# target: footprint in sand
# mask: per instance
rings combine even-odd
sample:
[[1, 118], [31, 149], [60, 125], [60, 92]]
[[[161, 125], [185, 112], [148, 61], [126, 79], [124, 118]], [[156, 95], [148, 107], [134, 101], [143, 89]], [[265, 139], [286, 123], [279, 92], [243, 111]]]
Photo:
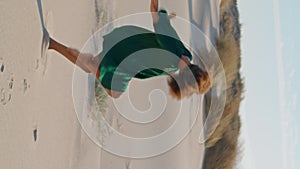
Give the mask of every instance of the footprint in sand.
[[4, 68], [3, 58], [0, 58], [0, 73], [3, 73], [4, 71], [4, 70], [5, 66]]
[[0, 102], [2, 105], [6, 105], [7, 103], [11, 101], [12, 97], [12, 95], [9, 91], [8, 93], [3, 87], [0, 91]]
[[24, 79], [23, 82], [23, 93], [25, 94], [28, 89], [29, 87], [30, 89], [30, 86], [27, 79]]
[[0, 71], [1, 73], [4, 72], [4, 65], [2, 63], [0, 66]]
[[8, 85], [10, 90], [12, 90], [14, 85], [14, 78], [12, 74], [8, 80]]
[[33, 131], [33, 137], [35, 143], [37, 140], [37, 129], [36, 127]]
[[10, 93], [9, 92], [7, 101], [10, 102], [12, 98], [12, 94]]
[[0, 102], [4, 105], [11, 101], [12, 97], [12, 93], [14, 85], [14, 77], [12, 73], [9, 78], [7, 80], [8, 86], [8, 90], [7, 90], [3, 88], [1, 89], [0, 96]]
[[6, 103], [5, 94], [5, 90], [3, 87], [0, 91], [0, 103], [3, 105], [7, 104]]
[[4, 62], [2, 57], [0, 57], [0, 74], [4, 72]]

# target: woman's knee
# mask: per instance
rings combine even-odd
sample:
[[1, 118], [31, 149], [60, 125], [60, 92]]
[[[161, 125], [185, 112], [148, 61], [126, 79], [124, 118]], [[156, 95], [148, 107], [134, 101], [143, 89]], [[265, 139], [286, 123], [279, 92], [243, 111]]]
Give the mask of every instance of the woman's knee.
[[106, 89], [106, 90], [108, 94], [109, 95], [113, 98], [118, 98], [124, 93], [118, 92], [117, 92]]

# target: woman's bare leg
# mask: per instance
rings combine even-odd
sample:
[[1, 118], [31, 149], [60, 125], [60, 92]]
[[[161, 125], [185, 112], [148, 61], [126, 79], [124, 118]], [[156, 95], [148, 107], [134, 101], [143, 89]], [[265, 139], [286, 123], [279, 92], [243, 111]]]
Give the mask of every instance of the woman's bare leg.
[[[70, 61], [74, 64], [78, 66], [87, 73], [91, 73], [96, 77], [94, 78], [99, 79], [100, 73], [99, 69], [98, 68], [99, 64], [99, 60], [98, 57], [94, 57], [93, 55], [89, 54], [83, 54], [81, 53], [76, 49], [71, 48], [67, 47], [51, 38], [50, 37], [49, 48], [47, 49], [52, 49], [58, 52], [64, 56]], [[80, 58], [79, 56], [80, 54]]]
[[[93, 55], [89, 54], [82, 54], [76, 49], [71, 48], [67, 47], [51, 38], [50, 39], [49, 48], [47, 49], [52, 49], [58, 52], [64, 56], [70, 61], [74, 64], [78, 65], [78, 66], [86, 72], [88, 73], [92, 73], [95, 77], [98, 80], [100, 76], [99, 65], [99, 61], [98, 57], [94, 57]], [[109, 95], [114, 98], [117, 98], [121, 96], [123, 94], [120, 92], [116, 92], [111, 90], [105, 89], [108, 94]], [[80, 58], [79, 56], [80, 54]]]

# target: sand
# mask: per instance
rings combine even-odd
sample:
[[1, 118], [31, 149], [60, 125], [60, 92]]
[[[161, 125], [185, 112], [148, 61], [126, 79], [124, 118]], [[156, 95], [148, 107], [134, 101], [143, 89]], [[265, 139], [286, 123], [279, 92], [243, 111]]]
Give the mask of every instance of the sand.
[[[118, 168], [143, 169], [158, 168], [200, 168], [203, 159], [204, 145], [198, 144], [197, 139], [200, 132], [202, 121], [202, 115], [198, 116], [196, 124], [190, 134], [178, 145], [170, 151], [155, 157], [144, 159], [132, 159], [124, 158], [111, 154], [100, 148], [91, 140], [81, 128], [75, 113], [72, 97], [72, 82], [73, 66], [65, 59], [54, 51], [42, 52], [43, 36], [40, 11], [37, 1], [26, 2], [13, 0], [0, 1], [1, 13], [0, 18], [0, 52], [0, 143], [0, 168], [12, 169], [17, 168], [45, 168], [53, 168], [60, 169], [70, 168], [74, 169], [97, 168], [113, 169]], [[75, 48], [81, 49], [86, 41], [98, 27], [94, 1], [66, 1], [52, 0], [50, 1], [42, 1], [42, 15], [47, 29], [52, 37]], [[160, 5], [171, 11], [175, 11], [179, 17], [187, 19], [191, 17], [213, 42], [218, 33], [218, 2], [211, 0], [172, 1], [162, 0]], [[130, 135], [139, 136], [146, 136], [159, 133], [167, 127], [174, 119], [174, 114], [178, 109], [178, 102], [167, 96], [168, 105], [165, 110], [166, 114], [157, 123], [161, 125], [138, 127], [122, 119], [111, 103], [106, 117], [110, 116], [113, 121], [120, 121], [122, 127], [121, 131]], [[123, 97], [130, 95], [134, 98], [133, 103], [140, 109], [146, 109], [149, 105], [148, 98], [140, 96], [148, 95], [151, 88], [159, 88], [166, 92], [167, 88], [165, 78], [156, 78], [146, 83], [137, 80], [133, 81], [128, 90]], [[100, 1], [99, 6], [104, 5], [112, 17], [117, 18], [138, 12], [148, 12], [149, 6], [149, 1], [131, 0], [117, 0], [112, 2]]]

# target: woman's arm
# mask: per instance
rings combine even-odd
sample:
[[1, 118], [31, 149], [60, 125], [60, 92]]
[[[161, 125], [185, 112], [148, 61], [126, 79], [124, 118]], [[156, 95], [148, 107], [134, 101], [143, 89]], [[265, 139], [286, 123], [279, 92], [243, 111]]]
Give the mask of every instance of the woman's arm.
[[151, 0], [150, 9], [150, 10], [152, 13], [153, 23], [156, 23], [158, 20], [158, 0]]

